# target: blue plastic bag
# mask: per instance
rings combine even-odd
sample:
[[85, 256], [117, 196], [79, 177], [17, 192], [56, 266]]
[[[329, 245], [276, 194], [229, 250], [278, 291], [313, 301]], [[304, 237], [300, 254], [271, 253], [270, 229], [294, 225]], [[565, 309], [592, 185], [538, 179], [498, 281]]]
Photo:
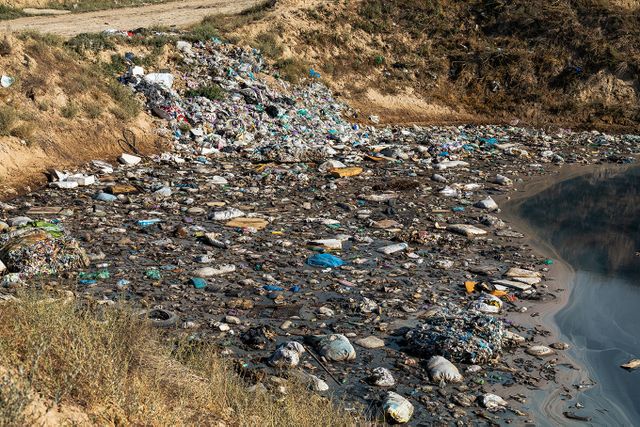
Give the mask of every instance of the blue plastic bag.
[[306, 261], [308, 265], [318, 267], [339, 267], [345, 264], [345, 262], [339, 258], [330, 254], [324, 253], [322, 254], [317, 254], [310, 257]]

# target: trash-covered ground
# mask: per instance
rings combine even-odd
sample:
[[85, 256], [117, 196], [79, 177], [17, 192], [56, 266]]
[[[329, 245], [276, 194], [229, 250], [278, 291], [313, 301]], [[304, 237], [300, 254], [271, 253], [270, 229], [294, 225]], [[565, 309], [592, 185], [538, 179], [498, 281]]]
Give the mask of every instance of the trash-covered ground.
[[295, 88], [271, 75], [258, 53], [214, 40], [202, 46], [178, 42], [185, 63], [170, 74], [134, 67], [121, 80], [145, 97], [149, 110], [159, 117], [159, 133], [174, 136], [173, 150], [150, 158], [137, 155], [135, 144], [115, 164], [98, 159], [81, 170], [68, 173], [51, 171], [51, 186], [1, 205], [0, 246], [5, 293], [36, 282], [71, 289], [79, 296], [107, 304], [126, 299], [143, 309], [157, 326], [219, 344], [221, 352], [240, 361], [239, 368], [255, 389], [279, 393], [284, 378], [302, 376], [318, 392], [336, 396], [395, 422], [425, 423], [522, 422], [532, 419], [527, 402], [529, 390], [550, 386], [562, 366], [556, 362], [564, 346], [522, 313], [536, 314], [536, 305], [557, 297], [547, 286], [550, 261], [536, 256], [523, 242], [523, 235], [500, 219], [498, 200], [528, 178], [551, 172], [565, 163], [631, 162], [640, 137], [562, 131], [548, 134], [540, 130], [498, 126], [379, 128], [349, 124], [350, 108], [341, 104], [312, 76], [308, 84]]

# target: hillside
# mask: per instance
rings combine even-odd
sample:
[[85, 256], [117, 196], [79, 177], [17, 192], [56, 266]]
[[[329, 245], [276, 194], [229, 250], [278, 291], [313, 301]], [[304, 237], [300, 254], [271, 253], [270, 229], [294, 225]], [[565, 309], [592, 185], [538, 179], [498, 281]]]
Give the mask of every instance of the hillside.
[[[115, 81], [109, 57], [88, 59], [79, 55], [59, 37], [29, 33], [5, 35], [0, 41], [0, 66], [6, 79], [4, 86], [0, 90], [0, 197], [8, 197], [28, 185], [39, 185], [46, 181], [42, 172], [51, 167], [62, 168], [103, 157], [112, 158], [123, 151], [118, 141], [125, 129], [135, 134], [139, 149], [143, 150], [157, 142], [150, 117], [142, 113], [142, 106], [129, 91]], [[126, 49], [141, 52], [146, 51], [146, 47], [128, 45]]]
[[640, 59], [640, 1], [575, 0], [503, 1], [476, 0], [465, 2], [446, 0], [419, 2], [408, 0], [365, 0], [332, 2], [283, 0], [275, 3], [270, 12], [251, 19], [217, 18], [217, 24], [228, 36], [263, 48], [278, 61], [288, 66], [293, 61], [314, 67], [330, 85], [364, 114], [380, 114], [382, 122], [513, 122], [543, 126], [552, 124], [576, 127], [618, 129], [637, 128], [640, 118], [638, 103]]

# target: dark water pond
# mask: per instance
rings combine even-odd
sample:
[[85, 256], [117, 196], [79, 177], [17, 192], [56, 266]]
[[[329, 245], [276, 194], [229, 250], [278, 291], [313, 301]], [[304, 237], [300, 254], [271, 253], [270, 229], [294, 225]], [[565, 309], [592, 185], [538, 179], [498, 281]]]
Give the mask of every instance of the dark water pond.
[[592, 425], [640, 425], [640, 370], [629, 372], [618, 366], [632, 358], [640, 358], [640, 255], [640, 192], [640, 167], [618, 171], [604, 171], [563, 181], [521, 203], [517, 209], [519, 214], [547, 244], [553, 247], [562, 258], [571, 264], [576, 273], [569, 303], [554, 317], [564, 338], [572, 344], [571, 355], [579, 362], [585, 365], [596, 385], [584, 391], [571, 390], [585, 408], [575, 412], [593, 417]]

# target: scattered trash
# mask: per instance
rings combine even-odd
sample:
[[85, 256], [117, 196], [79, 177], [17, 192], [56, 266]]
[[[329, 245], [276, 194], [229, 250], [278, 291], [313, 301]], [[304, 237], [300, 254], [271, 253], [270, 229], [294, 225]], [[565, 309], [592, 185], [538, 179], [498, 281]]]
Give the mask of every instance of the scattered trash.
[[306, 261], [308, 265], [318, 267], [328, 267], [332, 268], [339, 267], [344, 265], [344, 261], [337, 257], [333, 255], [324, 253], [326, 254], [317, 254], [310, 257]]
[[501, 397], [494, 394], [487, 393], [487, 394], [482, 395], [480, 399], [482, 406], [489, 410], [493, 412], [505, 409], [509, 404]]
[[388, 392], [385, 397], [382, 403], [382, 408], [386, 418], [389, 422], [401, 424], [409, 422], [414, 412], [414, 407], [407, 399], [394, 392]]
[[338, 362], [343, 361], [353, 361], [356, 357], [356, 353], [348, 338], [340, 334], [330, 334], [332, 335], [316, 336], [309, 336], [305, 337], [305, 341], [314, 346], [317, 350], [319, 354], [329, 360]]
[[282, 368], [295, 368], [299, 363], [300, 355], [306, 351], [300, 343], [293, 341], [288, 342], [280, 345], [269, 359], [268, 364], [275, 367]]
[[628, 362], [624, 364], [621, 365], [621, 367], [625, 369], [632, 370], [640, 368], [640, 359], [633, 359]]
[[427, 366], [431, 376], [434, 381], [456, 382], [460, 382], [464, 379], [456, 367], [449, 361], [443, 357], [439, 356], [435, 356], [428, 360]]

